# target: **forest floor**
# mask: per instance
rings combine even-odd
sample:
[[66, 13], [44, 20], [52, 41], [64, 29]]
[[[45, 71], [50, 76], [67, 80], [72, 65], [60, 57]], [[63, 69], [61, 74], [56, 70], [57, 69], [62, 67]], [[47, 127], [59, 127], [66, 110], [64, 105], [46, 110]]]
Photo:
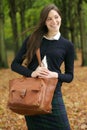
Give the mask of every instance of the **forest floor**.
[[[78, 60], [75, 60], [74, 78], [74, 80], [70, 83], [64, 83], [62, 87], [63, 98], [65, 103], [69, 119], [71, 127], [72, 130], [87, 130], [87, 67], [81, 67], [81, 55], [82, 54], [78, 53]], [[27, 130], [24, 117], [20, 115], [16, 114], [12, 112], [7, 108], [8, 94], [9, 87], [8, 86], [8, 81], [13, 78], [16, 77], [20, 76], [14, 72], [11, 71], [9, 67], [8, 69], [1, 69], [0, 72], [0, 130]]]

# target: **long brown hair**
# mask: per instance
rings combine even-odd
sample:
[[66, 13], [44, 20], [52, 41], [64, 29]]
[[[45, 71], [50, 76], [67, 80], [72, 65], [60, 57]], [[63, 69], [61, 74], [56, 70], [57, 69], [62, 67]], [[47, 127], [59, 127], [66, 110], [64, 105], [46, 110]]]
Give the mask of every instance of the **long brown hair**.
[[50, 5], [45, 6], [42, 10], [40, 14], [40, 20], [34, 31], [29, 38], [27, 46], [27, 51], [26, 56], [27, 60], [27, 64], [29, 64], [32, 59], [33, 56], [38, 48], [40, 47], [41, 41], [43, 37], [43, 35], [47, 33], [48, 31], [47, 26], [46, 28], [45, 22], [48, 16], [48, 13], [51, 12], [49, 11], [53, 9], [53, 10], [57, 11], [60, 16], [61, 16], [61, 14], [58, 8], [56, 8], [58, 7], [53, 4], [48, 4]]

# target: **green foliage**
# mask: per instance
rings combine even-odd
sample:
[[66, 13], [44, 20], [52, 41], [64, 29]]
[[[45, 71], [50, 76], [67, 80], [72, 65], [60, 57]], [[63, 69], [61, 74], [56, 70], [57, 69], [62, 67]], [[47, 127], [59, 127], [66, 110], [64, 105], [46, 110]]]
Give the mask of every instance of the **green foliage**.
[[[41, 9], [46, 5], [50, 3], [55, 3], [58, 7], [58, 8], [62, 10], [63, 13], [64, 11], [63, 19], [65, 19], [61, 22], [64, 22], [66, 18], [64, 17], [68, 17], [69, 13], [70, 12], [66, 12], [71, 9], [67, 7], [70, 7], [68, 6], [69, 0], [67, 0], [63, 2], [60, 0], [34, 0], [29, 1], [27, 0], [26, 1], [22, 0], [20, 1], [16, 1], [16, 5], [17, 9], [16, 7], [17, 15], [16, 13], [17, 19], [17, 25], [18, 25], [17, 27], [19, 35], [21, 36], [21, 28], [20, 17], [19, 13], [21, 6], [22, 3], [24, 3], [25, 11], [25, 21], [26, 29], [24, 30], [27, 30], [27, 28], [31, 28], [35, 26], [38, 22], [39, 17]], [[5, 20], [4, 22], [5, 26], [4, 30], [5, 34], [5, 37], [6, 47], [10, 49], [13, 48], [13, 40], [12, 42], [13, 36], [11, 22], [11, 20], [9, 16], [9, 9], [7, 0], [6, 1], [4, 0], [4, 10], [5, 18], [4, 16]], [[77, 2], [79, 0], [75, 0], [75, 1], [69, 3], [73, 3], [72, 8], [72, 12], [70, 13], [72, 13], [71, 17], [71, 21], [75, 21], [73, 20], [72, 19], [74, 15], [75, 17], [74, 19], [76, 19], [75, 12], [76, 14]], [[84, 5], [85, 19], [87, 22], [87, 16], [86, 18], [87, 14], [87, 3], [84, 2], [83, 7]], [[69, 33], [69, 26], [70, 18], [68, 18], [68, 25], [65, 25], [64, 23], [64, 25], [68, 31]], [[76, 22], [76, 27], [77, 25], [78, 30], [76, 29], [79, 33], [79, 22]], [[65, 6], [67, 10], [65, 12], [64, 6], [65, 4], [63, 3], [66, 3], [66, 6]], [[86, 27], [87, 27], [87, 23], [86, 23]], [[30, 33], [30, 32], [31, 31], [27, 32]]]
[[32, 27], [36, 25], [38, 21], [41, 9], [46, 5], [53, 2], [53, 0], [46, 0], [40, 1], [42, 0], [38, 0], [34, 2], [32, 6], [32, 9], [31, 7], [28, 11], [27, 9], [26, 15], [27, 23], [29, 27]]
[[5, 26], [4, 30], [5, 36], [5, 42], [6, 48], [7, 50], [12, 48], [13, 46], [13, 38], [12, 29], [11, 22], [9, 16], [8, 18], [6, 14], [5, 16], [6, 18], [4, 24]]
[[34, 2], [33, 7], [38, 8], [43, 7], [48, 4], [51, 3], [53, 3], [53, 0], [44, 0], [40, 1], [42, 0], [38, 0]]
[[[84, 13], [85, 19], [85, 25], [87, 29], [87, 21], [86, 23], [87, 19], [87, 12], [86, 14], [87, 10], [87, 3], [85, 2], [83, 2]], [[87, 34], [87, 30], [86, 28], [86, 32]]]
[[8, 17], [9, 13], [9, 9], [7, 0], [2, 0], [4, 1], [3, 4], [4, 12], [6, 19]]

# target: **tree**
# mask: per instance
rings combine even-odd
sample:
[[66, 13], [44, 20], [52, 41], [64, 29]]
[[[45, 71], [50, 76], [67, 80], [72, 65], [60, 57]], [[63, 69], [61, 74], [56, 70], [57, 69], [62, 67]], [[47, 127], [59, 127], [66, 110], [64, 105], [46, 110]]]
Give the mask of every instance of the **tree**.
[[82, 54], [82, 66], [87, 66], [87, 43], [86, 30], [86, 25], [85, 14], [83, 6], [83, 0], [79, 0], [78, 3], [78, 12], [79, 16], [80, 28], [80, 32], [81, 36], [80, 34], [81, 40]]
[[16, 4], [16, 0], [8, 0], [9, 8], [9, 13], [11, 20], [12, 27], [13, 35], [14, 51], [14, 52], [16, 56], [16, 52], [17, 53], [19, 49], [19, 45], [16, 39], [17, 39], [18, 35], [18, 29], [17, 24], [16, 11], [17, 11], [16, 8], [17, 10]]
[[77, 59], [76, 50], [76, 46], [77, 40], [76, 42], [78, 33], [77, 31], [78, 23], [78, 19], [77, 6], [77, 0], [73, 0], [75, 1], [69, 1], [68, 4], [68, 18], [69, 24], [69, 28], [71, 39], [71, 40], [74, 44], [75, 50], [75, 59]]
[[[29, 9], [32, 8], [32, 6], [34, 2], [34, 0], [27, 0], [25, 1], [26, 0], [16, 1], [16, 10], [17, 10], [17, 14], [19, 14], [19, 18], [18, 19], [19, 19], [19, 23], [18, 23], [18, 26], [20, 24], [20, 27], [19, 27], [20, 29], [19, 29], [19, 35], [18, 35], [18, 39], [20, 39], [22, 44], [23, 39], [23, 41], [26, 35], [26, 34], [25, 35], [22, 35], [23, 33], [26, 32], [26, 27], [27, 25], [26, 25], [26, 22], [27, 20], [26, 20], [26, 14]], [[21, 45], [21, 44], [20, 44]]]
[[0, 0], [0, 67], [8, 67], [7, 62], [7, 57], [5, 45], [4, 38], [4, 17], [3, 4], [3, 0]]

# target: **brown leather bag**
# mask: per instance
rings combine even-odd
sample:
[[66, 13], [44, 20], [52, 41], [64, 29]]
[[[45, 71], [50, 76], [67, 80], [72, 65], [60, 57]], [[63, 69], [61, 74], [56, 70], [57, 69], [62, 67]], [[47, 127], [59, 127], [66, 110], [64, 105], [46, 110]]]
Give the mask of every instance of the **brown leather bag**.
[[[25, 77], [21, 77], [23, 78], [16, 78], [9, 81], [9, 94], [8, 105], [9, 109], [16, 113], [24, 115], [29, 115], [44, 114], [51, 113], [52, 111], [52, 100], [53, 96], [58, 80], [59, 79], [53, 78], [45, 79], [37, 78], [27, 77], [29, 78]], [[41, 64], [40, 51], [37, 51], [37, 56], [39, 64], [40, 66]]]

